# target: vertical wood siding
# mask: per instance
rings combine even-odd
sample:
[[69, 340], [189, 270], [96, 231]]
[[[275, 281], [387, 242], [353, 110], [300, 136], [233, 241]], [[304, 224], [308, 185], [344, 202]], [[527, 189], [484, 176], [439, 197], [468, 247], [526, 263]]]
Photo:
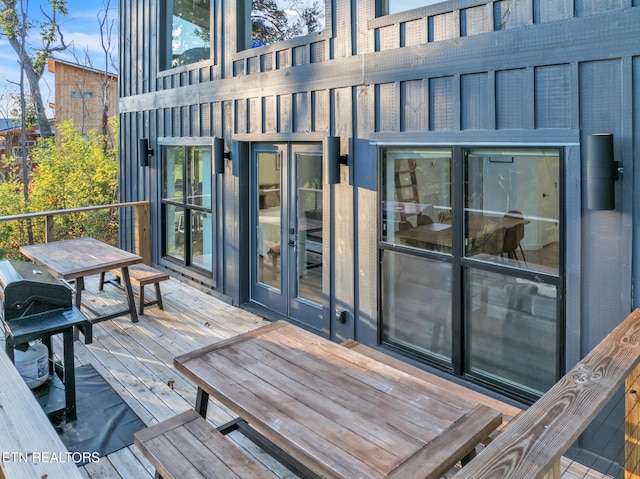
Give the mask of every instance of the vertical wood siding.
[[536, 128], [571, 128], [571, 78], [570, 74], [571, 70], [569, 65], [538, 66], [535, 70], [535, 124]]
[[525, 128], [530, 119], [525, 117], [527, 109], [522, 107], [527, 105], [528, 90], [530, 86], [527, 81], [527, 74], [526, 69], [513, 69], [515, 70], [499, 71], [496, 75], [496, 96], [497, 128], [502, 129]]
[[488, 73], [465, 74], [461, 78], [461, 129], [489, 129], [494, 126], [490, 123], [489, 113], [491, 106], [488, 101]]
[[421, 80], [413, 80], [411, 81], [401, 82], [401, 97], [400, 101], [401, 127], [401, 131], [426, 131], [426, 114], [427, 110], [425, 101], [424, 82]]
[[456, 108], [456, 100], [458, 93], [454, 91], [454, 76], [446, 76], [448, 77], [434, 78], [430, 79], [429, 86], [429, 129], [433, 131], [450, 130], [454, 130], [456, 126], [456, 119], [458, 112]]
[[[589, 333], [584, 348], [590, 350], [610, 331], [609, 325], [601, 319], [608, 317], [608, 311], [621, 311], [621, 290], [628, 288], [629, 280], [626, 274], [622, 274], [624, 261], [621, 234], [610, 234], [621, 231], [621, 215], [614, 212], [604, 211], [592, 212], [583, 207], [583, 235], [590, 240], [583, 243], [583, 256], [590, 259], [582, 263], [583, 277], [583, 313]], [[623, 99], [618, 88], [612, 87], [621, 83], [621, 60], [609, 60], [581, 63], [580, 68], [580, 90], [582, 94], [580, 104], [580, 118], [582, 142], [586, 141], [586, 135], [599, 132], [612, 132], [615, 138], [620, 138], [622, 133], [619, 118]], [[611, 294], [602, 295], [601, 289], [604, 284]], [[619, 265], [620, 269], [616, 272], [610, 265]], [[620, 158], [618, 145], [615, 158]], [[615, 195], [620, 198], [619, 189]], [[608, 245], [603, 248], [599, 245]], [[585, 160], [583, 152], [583, 165]]]

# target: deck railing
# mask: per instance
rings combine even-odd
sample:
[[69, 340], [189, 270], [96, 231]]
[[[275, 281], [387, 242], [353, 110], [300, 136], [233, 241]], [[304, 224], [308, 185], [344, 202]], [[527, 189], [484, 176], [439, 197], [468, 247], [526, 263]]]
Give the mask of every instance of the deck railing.
[[[609, 444], [613, 441], [623, 444], [610, 466], [596, 474], [587, 467], [583, 475], [570, 477], [623, 477], [627, 479], [640, 478], [640, 452], [638, 445], [640, 438], [640, 409], [638, 405], [640, 398], [638, 380], [640, 373], [640, 309], [633, 312], [595, 348], [541, 398], [505, 428], [504, 432], [456, 475], [454, 479], [555, 479], [566, 476], [561, 466], [563, 456], [586, 429], [591, 426], [597, 415], [605, 408], [624, 409], [624, 417], [614, 430], [613, 435], [619, 437], [603, 438], [602, 444]], [[620, 399], [621, 404], [611, 404], [611, 400], [622, 397], [619, 393], [624, 384], [624, 399]]]
[[129, 202], [103, 205], [91, 206], [69, 209], [47, 211], [8, 216], [0, 216], [0, 222], [15, 221], [27, 221], [39, 218], [44, 218], [44, 242], [50, 242], [55, 240], [55, 236], [54, 217], [103, 210], [130, 208], [134, 208], [134, 245], [135, 253], [142, 256], [145, 264], [149, 264], [151, 259], [150, 208], [150, 202], [146, 201], [140, 201], [138, 202]]

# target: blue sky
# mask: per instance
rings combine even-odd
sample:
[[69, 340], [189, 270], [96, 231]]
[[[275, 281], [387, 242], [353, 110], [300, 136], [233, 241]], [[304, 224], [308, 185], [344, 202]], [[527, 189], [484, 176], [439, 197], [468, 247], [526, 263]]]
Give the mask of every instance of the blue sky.
[[[68, 15], [59, 19], [64, 37], [66, 43], [72, 43], [71, 47], [65, 52], [54, 55], [65, 60], [87, 65], [85, 50], [91, 59], [93, 68], [104, 69], [104, 54], [100, 42], [100, 28], [97, 15], [100, 10], [104, 11], [106, 4], [106, 0], [67, 0]], [[11, 82], [19, 82], [20, 72], [16, 54], [5, 38], [0, 36], [0, 92], [6, 88], [18, 90], [18, 85], [12, 85]], [[44, 104], [55, 103], [53, 76], [46, 71], [41, 84]], [[117, 0], [111, 0], [109, 19], [115, 21], [114, 29], [111, 41], [113, 50], [113, 61], [117, 63]], [[39, 13], [39, 4], [47, 5], [46, 0], [30, 0], [29, 5], [29, 12]], [[110, 66], [110, 72], [114, 68]]]

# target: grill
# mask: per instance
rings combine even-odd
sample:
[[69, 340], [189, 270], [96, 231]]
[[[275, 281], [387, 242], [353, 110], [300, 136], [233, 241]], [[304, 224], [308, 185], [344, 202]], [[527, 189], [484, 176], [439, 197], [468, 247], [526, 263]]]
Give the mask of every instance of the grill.
[[1, 313], [4, 321], [62, 309], [67, 309], [73, 306], [71, 288], [56, 278], [47, 270], [42, 267], [32, 263], [12, 260], [2, 260], [0, 264], [0, 300], [2, 304]]
[[[40, 395], [39, 400], [47, 414], [52, 414], [61, 410], [65, 410], [67, 422], [76, 419], [75, 381], [73, 343], [73, 327], [90, 327], [90, 324], [73, 304], [73, 290], [66, 284], [59, 280], [44, 268], [33, 263], [3, 259], [0, 263], [0, 318], [4, 328], [5, 340], [5, 352], [14, 362], [14, 348], [25, 350], [29, 341], [40, 339], [48, 347], [50, 378], [46, 383], [48, 391], [64, 391], [64, 397], [60, 398], [48, 392]], [[64, 386], [50, 387], [50, 381], [60, 381], [54, 374], [51, 336], [59, 333], [63, 334], [64, 364]]]

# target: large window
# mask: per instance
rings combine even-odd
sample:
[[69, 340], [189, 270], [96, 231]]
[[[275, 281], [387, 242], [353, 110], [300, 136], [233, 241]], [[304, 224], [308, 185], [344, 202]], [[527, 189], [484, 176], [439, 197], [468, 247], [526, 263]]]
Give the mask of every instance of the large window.
[[381, 165], [380, 242], [382, 260], [380, 273], [382, 336], [383, 342], [464, 376], [509, 392], [520, 399], [535, 399], [553, 384], [561, 371], [562, 308], [560, 303], [562, 284], [560, 192], [561, 150], [554, 148], [452, 148], [401, 147], [383, 149]]
[[210, 0], [166, 0], [165, 21], [164, 44], [161, 49], [164, 53], [163, 68], [168, 69], [197, 62], [211, 58], [211, 24], [212, 15], [210, 5]]
[[441, 3], [446, 0], [381, 0], [381, 15], [386, 15], [400, 12], [420, 7], [434, 4]]
[[162, 179], [163, 249], [163, 256], [184, 265], [207, 272], [213, 272], [214, 250], [214, 227], [212, 209], [212, 190], [211, 147], [188, 146], [165, 146], [163, 150]]
[[251, 4], [251, 37], [250, 46], [255, 47], [267, 45], [316, 32], [322, 31], [325, 27], [325, 0], [253, 0]]

